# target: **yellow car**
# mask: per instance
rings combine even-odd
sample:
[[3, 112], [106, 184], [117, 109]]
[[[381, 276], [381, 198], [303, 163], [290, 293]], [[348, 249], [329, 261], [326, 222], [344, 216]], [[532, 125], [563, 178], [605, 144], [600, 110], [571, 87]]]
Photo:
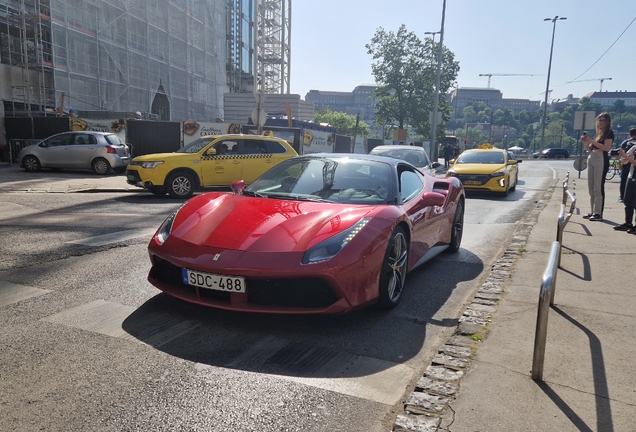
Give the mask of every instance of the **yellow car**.
[[503, 193], [506, 197], [510, 191], [515, 191], [518, 180], [518, 164], [522, 160], [517, 160], [513, 152], [494, 148], [492, 149], [472, 149], [464, 151], [453, 163], [447, 171], [447, 177], [457, 177], [462, 183], [465, 189], [480, 189]]
[[298, 155], [291, 145], [284, 140], [256, 135], [220, 135], [202, 137], [173, 153], [151, 154], [135, 157], [127, 167], [127, 182], [132, 185], [145, 188], [156, 195], [163, 195], [167, 192], [173, 198], [188, 198], [197, 190], [207, 187], [216, 187], [229, 186], [233, 181], [243, 179], [247, 185], [252, 182], [263, 173], [280, 162]]

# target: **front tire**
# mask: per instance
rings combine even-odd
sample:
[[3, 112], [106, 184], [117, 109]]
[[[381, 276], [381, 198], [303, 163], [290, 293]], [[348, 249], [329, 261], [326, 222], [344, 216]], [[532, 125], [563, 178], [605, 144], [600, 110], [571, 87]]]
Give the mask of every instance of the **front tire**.
[[23, 160], [22, 164], [26, 172], [37, 172], [41, 170], [41, 165], [37, 157], [36, 157], [32, 155], [28, 155], [23, 158]]
[[449, 246], [446, 251], [450, 253], [456, 253], [460, 248], [463, 234], [464, 214], [464, 200], [460, 199], [457, 205], [451, 229], [451, 240]]
[[394, 308], [398, 304], [402, 294], [406, 278], [408, 262], [408, 243], [404, 229], [398, 226], [392, 234], [382, 265], [379, 283], [379, 297], [378, 304], [381, 308], [388, 309]]
[[96, 158], [92, 163], [91, 165], [92, 169], [96, 174], [101, 175], [105, 175], [109, 172], [111, 168], [109, 163], [106, 159], [100, 158]]
[[191, 175], [185, 172], [177, 172], [172, 174], [168, 177], [165, 185], [168, 193], [170, 197], [174, 198], [178, 198], [185, 199], [189, 198], [193, 195], [194, 191], [194, 182]]

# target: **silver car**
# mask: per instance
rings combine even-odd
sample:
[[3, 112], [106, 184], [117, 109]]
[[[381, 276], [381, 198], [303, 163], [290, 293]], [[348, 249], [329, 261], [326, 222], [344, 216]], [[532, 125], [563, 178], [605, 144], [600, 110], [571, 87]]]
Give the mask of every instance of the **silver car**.
[[66, 132], [54, 135], [37, 144], [26, 147], [19, 152], [17, 160], [22, 168], [29, 172], [39, 171], [43, 168], [57, 168], [90, 169], [101, 175], [107, 174], [111, 169], [117, 173], [125, 172], [130, 160], [130, 153], [128, 147], [117, 134], [103, 132], [81, 131], [79, 132]]
[[382, 146], [377, 146], [370, 151], [369, 154], [376, 155], [385, 156], [397, 159], [401, 159], [409, 163], [417, 168], [421, 171], [433, 176], [435, 177], [436, 169], [442, 165], [438, 162], [431, 162], [427, 154], [423, 148], [418, 146], [400, 145], [380, 145]]

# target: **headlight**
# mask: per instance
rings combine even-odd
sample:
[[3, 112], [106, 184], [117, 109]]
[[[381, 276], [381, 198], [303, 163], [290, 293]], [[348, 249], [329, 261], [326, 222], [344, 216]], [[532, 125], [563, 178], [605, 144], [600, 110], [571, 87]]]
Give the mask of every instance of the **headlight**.
[[142, 168], [149, 169], [155, 168], [157, 166], [164, 163], [163, 161], [145, 162], [141, 162], [135, 161], [133, 160], [130, 164], [130, 165], [137, 166], [141, 166]]
[[173, 224], [177, 214], [178, 210], [165, 220], [159, 229], [156, 236], [157, 241], [161, 245], [166, 241], [168, 237], [171, 233]]
[[499, 172], [495, 172], [491, 174], [491, 177], [495, 177], [504, 176], [506, 173], [506, 171], [497, 171]]
[[324, 241], [308, 250], [305, 254], [302, 261], [303, 264], [310, 264], [331, 259], [335, 256], [361, 231], [371, 219], [369, 218], [363, 218], [351, 227], [348, 229]]
[[454, 171], [447, 171], [447, 175], [450, 176], [455, 176], [458, 174]]

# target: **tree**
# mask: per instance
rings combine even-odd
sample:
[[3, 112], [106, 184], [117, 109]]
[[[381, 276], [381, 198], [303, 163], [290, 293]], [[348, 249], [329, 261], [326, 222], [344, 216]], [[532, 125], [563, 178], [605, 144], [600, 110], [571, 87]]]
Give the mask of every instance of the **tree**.
[[337, 128], [337, 132], [342, 135], [353, 136], [354, 133], [358, 136], [368, 137], [370, 133], [370, 128], [368, 124], [362, 121], [359, 122], [357, 131], [355, 131], [356, 120], [356, 116], [351, 115], [341, 112], [332, 111], [327, 108], [320, 108], [314, 115], [314, 122], [319, 123], [327, 123]]
[[[408, 31], [403, 24], [396, 33], [379, 28], [370, 43], [366, 45], [367, 51], [373, 57], [372, 72], [378, 87], [375, 91], [376, 98], [376, 124], [379, 128], [386, 124], [397, 126], [402, 130], [411, 125], [419, 135], [430, 136], [429, 115], [433, 109], [435, 85], [439, 44], [434, 44], [432, 39], [427, 38], [424, 43], [413, 33]], [[439, 92], [442, 96], [447, 93], [455, 79], [459, 70], [459, 63], [454, 61], [454, 55], [449, 49], [442, 49], [442, 69]], [[439, 97], [439, 111], [444, 121], [450, 118], [450, 108], [445, 97]], [[442, 138], [445, 128], [442, 124], [438, 129]]]

